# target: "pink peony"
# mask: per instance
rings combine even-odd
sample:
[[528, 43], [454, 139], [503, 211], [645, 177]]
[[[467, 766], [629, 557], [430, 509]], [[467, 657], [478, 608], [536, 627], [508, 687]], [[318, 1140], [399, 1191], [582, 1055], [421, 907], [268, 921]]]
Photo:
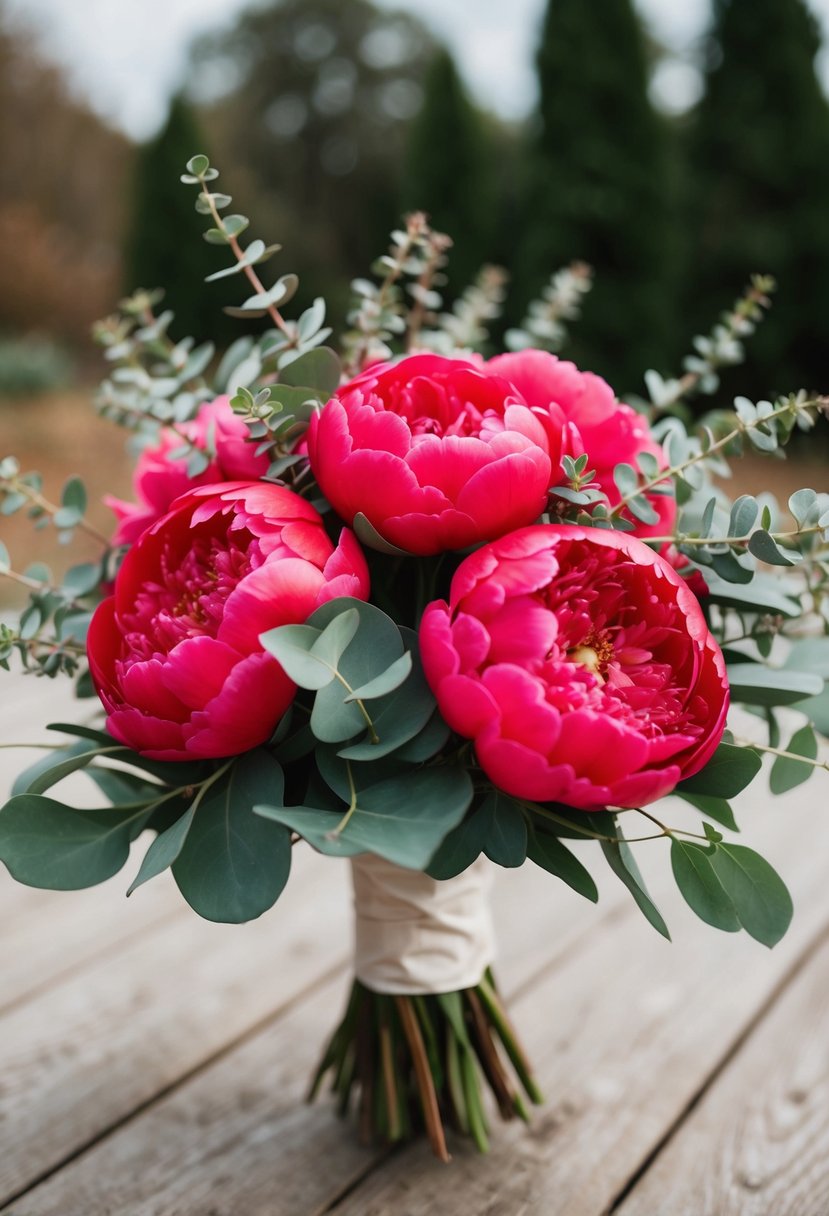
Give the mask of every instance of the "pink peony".
[[142, 754], [159, 759], [205, 758], [236, 754], [265, 742], [293, 698], [295, 687], [276, 660], [261, 648], [259, 634], [278, 625], [303, 622], [319, 605], [339, 596], [368, 597], [368, 577], [365, 559], [352, 533], [344, 530], [335, 549], [327, 536], [320, 516], [307, 502], [288, 489], [264, 481], [198, 487], [178, 500], [172, 510], [148, 528], [129, 551], [116, 577], [114, 595], [99, 604], [88, 635], [88, 656], [93, 680], [107, 712], [107, 727], [114, 737]]
[[480, 549], [460, 563], [451, 585], [450, 605], [440, 601], [429, 604], [420, 627], [420, 643], [425, 672], [446, 722], [458, 733], [474, 740], [479, 763], [495, 785], [520, 798], [557, 801], [587, 810], [609, 806], [636, 807], [662, 797], [708, 761], [723, 734], [729, 697], [723, 658], [695, 598], [672, 567], [641, 541], [616, 531], [553, 525], [525, 528]]
[[[627, 463], [637, 469], [637, 456], [644, 452], [653, 455], [662, 469], [668, 467], [663, 450], [650, 433], [646, 419], [627, 405], [617, 401], [612, 389], [601, 377], [589, 372], [582, 372], [573, 364], [544, 351], [526, 350], [491, 358], [486, 365], [492, 372], [509, 380], [532, 407], [545, 409], [554, 404], [572, 425], [562, 454], [577, 457], [586, 451], [589, 458], [589, 468], [596, 470], [596, 480], [612, 506], [617, 506], [621, 496], [613, 478], [613, 470], [618, 463]], [[659, 516], [658, 522], [646, 525], [626, 512], [626, 517], [635, 523], [637, 536], [671, 534], [676, 517], [676, 504], [673, 496], [650, 494], [648, 500]]]
[[423, 353], [391, 365], [377, 364], [342, 388], [312, 420], [307, 438], [311, 467], [326, 498], [349, 525], [360, 512], [385, 540], [413, 554], [426, 555], [449, 549], [461, 549], [535, 521], [545, 508], [549, 486], [558, 476], [567, 423], [559, 407], [549, 402], [531, 408], [508, 380], [485, 366]]
[[[161, 430], [157, 443], [141, 452], [132, 479], [137, 502], [129, 502], [107, 495], [104, 501], [116, 514], [118, 525], [112, 539], [113, 545], [131, 544], [138, 539], [144, 529], [166, 512], [177, 497], [197, 486], [232, 480], [250, 480], [260, 478], [267, 472], [269, 461], [267, 455], [256, 456], [256, 444], [251, 442], [246, 424], [233, 411], [227, 395], [201, 405], [194, 420], [182, 424], [176, 429], [167, 426]], [[188, 454], [170, 460], [169, 453], [186, 446], [188, 442], [204, 452], [211, 446], [216, 452], [203, 472], [194, 477], [187, 474]]]

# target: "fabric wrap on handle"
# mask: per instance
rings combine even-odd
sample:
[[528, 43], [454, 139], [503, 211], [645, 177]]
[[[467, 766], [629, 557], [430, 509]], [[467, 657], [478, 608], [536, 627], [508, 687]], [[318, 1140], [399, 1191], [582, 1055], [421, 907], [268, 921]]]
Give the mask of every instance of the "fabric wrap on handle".
[[405, 869], [370, 853], [351, 858], [355, 911], [355, 975], [368, 988], [379, 993], [413, 995], [452, 992], [477, 985], [494, 957], [494, 933], [488, 898], [491, 881], [491, 866], [483, 857], [457, 877], [439, 882], [420, 871]]

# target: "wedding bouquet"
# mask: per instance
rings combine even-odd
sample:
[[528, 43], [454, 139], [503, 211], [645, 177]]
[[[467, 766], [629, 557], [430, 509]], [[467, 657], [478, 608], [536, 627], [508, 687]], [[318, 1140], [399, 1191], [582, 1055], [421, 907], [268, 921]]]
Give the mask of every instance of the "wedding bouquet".
[[[555, 355], [591, 278], [580, 264], [558, 273], [500, 355], [482, 355], [504, 296], [504, 274], [488, 267], [448, 314], [441, 314], [440, 275], [451, 242], [413, 214], [376, 267], [378, 280], [356, 280], [350, 330], [334, 353], [322, 299], [291, 321], [283, 313], [298, 284], [288, 273], [266, 288], [257, 270], [278, 248], [238, 240], [249, 223], [213, 185], [218, 172], [196, 155], [182, 181], [198, 188], [197, 210], [211, 219], [206, 239], [234, 256], [210, 278], [245, 275], [254, 293], [230, 314], [273, 326], [235, 341], [216, 364], [212, 346], [168, 338], [172, 314], [155, 312], [159, 294], [139, 291], [97, 330], [112, 371], [100, 390], [99, 412], [134, 431], [139, 446], [133, 502], [108, 499], [117, 523], [96, 561], [75, 565], [59, 583], [40, 566], [18, 573], [0, 545], [0, 572], [26, 586], [29, 600], [17, 624], [0, 627], [0, 664], [16, 655], [33, 674], [76, 677], [78, 696], [98, 696], [106, 721], [54, 725], [56, 746], [20, 776], [0, 816], [0, 858], [19, 882], [58, 889], [83, 888], [111, 877], [148, 841], [128, 893], [169, 868], [183, 897], [204, 918], [241, 923], [270, 909], [288, 880], [294, 845], [352, 861], [356, 913], [355, 978], [344, 1016], [324, 1054], [311, 1091], [330, 1075], [343, 1112], [356, 1102], [362, 1135], [394, 1142], [425, 1130], [437, 1155], [446, 1160], [445, 1123], [487, 1145], [486, 1081], [502, 1117], [528, 1117], [525, 1102], [542, 1100], [493, 978], [493, 942], [485, 892], [491, 863], [514, 868], [529, 860], [589, 900], [598, 898], [592, 874], [565, 840], [591, 840], [655, 929], [669, 935], [633, 860], [632, 840], [665, 840], [683, 898], [706, 923], [773, 945], [787, 929], [792, 907], [784, 882], [758, 854], [725, 834], [737, 830], [729, 800], [759, 774], [762, 752], [773, 753], [772, 790], [788, 790], [820, 768], [814, 724], [828, 730], [813, 636], [829, 631], [829, 495], [799, 489], [784, 523], [769, 496], [729, 499], [713, 481], [744, 448], [776, 458], [794, 429], [811, 427], [828, 400], [801, 392], [772, 403], [737, 400], [694, 421], [686, 400], [718, 389], [718, 369], [742, 359], [742, 342], [760, 319], [774, 284], [758, 277], [708, 338], [698, 338], [680, 379], [646, 375], [650, 400], [623, 405], [606, 382]], [[1, 512], [24, 511], [68, 538], [89, 526], [83, 483], [70, 478], [58, 503], [9, 455], [0, 464]], [[65, 806], [52, 787], [82, 770], [106, 805]], [[730, 702], [754, 712], [769, 742], [736, 739], [725, 726]], [[690, 828], [669, 826], [654, 810], [668, 793], [684, 798], [698, 818]], [[781, 738], [776, 706], [802, 710], [794, 736]]]

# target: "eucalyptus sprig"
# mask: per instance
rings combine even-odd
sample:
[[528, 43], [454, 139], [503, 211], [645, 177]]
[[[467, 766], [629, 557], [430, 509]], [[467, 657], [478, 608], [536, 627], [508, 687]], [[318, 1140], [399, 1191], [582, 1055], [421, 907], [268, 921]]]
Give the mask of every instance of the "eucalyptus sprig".
[[266, 288], [255, 268], [265, 263], [282, 248], [279, 244], [267, 245], [258, 237], [243, 248], [238, 238], [250, 225], [249, 218], [239, 213], [221, 215], [233, 200], [231, 196], [209, 188], [220, 174], [202, 154], [189, 158], [182, 183], [201, 187], [194, 207], [198, 213], [212, 217], [213, 225], [203, 235], [207, 243], [228, 247], [236, 259], [233, 263], [207, 276], [209, 282], [240, 274], [244, 275], [254, 289], [254, 294], [237, 306], [227, 306], [224, 310], [228, 315], [245, 320], [270, 317], [275, 329], [264, 335], [258, 344], [249, 338], [235, 349], [239, 355], [226, 370], [227, 388], [236, 389], [252, 385], [269, 365], [279, 371], [304, 354], [321, 345], [333, 331], [325, 325], [325, 303], [320, 297], [294, 321], [284, 318], [280, 309], [294, 297], [299, 284], [298, 276], [292, 273], [281, 275], [270, 288]]
[[507, 330], [504, 341], [510, 350], [517, 351], [531, 347], [556, 352], [560, 350], [566, 340], [567, 332], [566, 322], [577, 320], [580, 315], [584, 296], [589, 292], [592, 286], [592, 268], [583, 262], [576, 261], [556, 272], [542, 290], [539, 298], [531, 302], [526, 315], [520, 327]]
[[[354, 375], [370, 363], [392, 357], [394, 340], [400, 339], [404, 348], [410, 351], [419, 345], [423, 325], [432, 322], [443, 300], [437, 288], [440, 282], [439, 274], [452, 242], [449, 237], [432, 229], [424, 212], [415, 212], [405, 216], [405, 228], [392, 231], [390, 250], [373, 264], [372, 270], [381, 280], [379, 284], [367, 279], [356, 279], [351, 284], [355, 299], [347, 319], [352, 328], [342, 337], [345, 375]], [[412, 296], [413, 304], [407, 307], [406, 294]]]
[[723, 313], [721, 319], [707, 336], [698, 335], [693, 339], [694, 353], [687, 356], [683, 362], [684, 375], [676, 378], [665, 379], [653, 369], [647, 371], [644, 376], [654, 415], [670, 413], [690, 396], [699, 393], [710, 395], [717, 391], [720, 381], [719, 372], [723, 368], [740, 364], [745, 358], [744, 339], [752, 335], [772, 302], [771, 297], [776, 287], [773, 277], [766, 275], [753, 275], [746, 289], [730, 310]]
[[439, 315], [435, 328], [421, 331], [418, 342], [419, 349], [426, 349], [438, 354], [449, 355], [458, 352], [480, 351], [488, 339], [488, 324], [500, 317], [505, 299], [508, 274], [503, 268], [493, 265], [484, 265], [473, 282], [454, 303], [452, 311]]

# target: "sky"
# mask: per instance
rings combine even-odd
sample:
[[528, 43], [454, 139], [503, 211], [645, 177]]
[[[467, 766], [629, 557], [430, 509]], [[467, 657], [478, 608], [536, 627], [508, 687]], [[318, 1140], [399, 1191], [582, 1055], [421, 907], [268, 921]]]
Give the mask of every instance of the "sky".
[[[115, 125], [137, 139], [147, 138], [162, 124], [169, 95], [179, 86], [186, 66], [188, 45], [195, 35], [229, 25], [248, 0], [5, 0], [5, 12], [36, 32], [43, 52], [63, 66], [74, 92]], [[405, 10], [425, 21], [449, 45], [474, 96], [504, 118], [515, 119], [525, 116], [534, 101], [533, 53], [545, 0], [381, 0], [386, 7]], [[700, 79], [693, 66], [695, 46], [707, 23], [709, 0], [635, 0], [654, 35], [671, 53], [653, 79], [654, 100], [668, 110], [679, 111], [696, 101]], [[829, 44], [829, 0], [808, 0], [824, 26]], [[820, 65], [823, 78], [829, 88], [829, 54]]]

